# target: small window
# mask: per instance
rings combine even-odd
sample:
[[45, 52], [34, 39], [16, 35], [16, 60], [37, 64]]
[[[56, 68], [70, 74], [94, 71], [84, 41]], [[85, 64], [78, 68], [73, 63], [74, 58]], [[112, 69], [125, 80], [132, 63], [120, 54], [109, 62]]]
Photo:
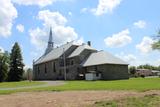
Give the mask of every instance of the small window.
[[54, 61], [52, 64], [53, 72], [56, 72], [56, 66]]
[[96, 74], [96, 77], [100, 76], [99, 75], [98, 71]]
[[37, 69], [38, 71], [38, 76], [40, 74], [40, 70], [38, 65]]
[[97, 71], [97, 66], [94, 66], [94, 70]]
[[74, 65], [74, 60], [71, 60], [71, 65]]
[[59, 76], [62, 76], [62, 71], [60, 69], [59, 74]]
[[45, 63], [45, 74], [47, 74], [47, 68]]
[[66, 73], [69, 73], [69, 69], [66, 69]]

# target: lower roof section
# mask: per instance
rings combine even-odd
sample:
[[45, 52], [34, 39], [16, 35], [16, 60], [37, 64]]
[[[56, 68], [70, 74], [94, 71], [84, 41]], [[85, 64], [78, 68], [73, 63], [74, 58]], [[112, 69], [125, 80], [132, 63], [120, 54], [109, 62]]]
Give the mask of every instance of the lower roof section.
[[99, 52], [92, 53], [89, 57], [82, 65], [84, 67], [97, 65], [108, 64], [117, 64], [124, 65], [128, 65], [128, 63], [124, 61], [119, 58], [118, 58], [107, 52], [101, 51], [97, 51]]

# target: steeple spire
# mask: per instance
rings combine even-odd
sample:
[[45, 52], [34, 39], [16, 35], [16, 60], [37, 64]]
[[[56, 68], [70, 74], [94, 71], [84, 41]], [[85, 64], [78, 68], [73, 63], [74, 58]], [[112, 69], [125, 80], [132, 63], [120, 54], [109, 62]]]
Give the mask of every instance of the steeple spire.
[[52, 27], [50, 27], [50, 30], [48, 43], [51, 42], [53, 42], [52, 37]]
[[52, 37], [52, 27], [50, 27], [50, 30], [48, 43], [47, 50], [46, 48], [45, 54], [48, 54], [54, 47], [54, 43]]

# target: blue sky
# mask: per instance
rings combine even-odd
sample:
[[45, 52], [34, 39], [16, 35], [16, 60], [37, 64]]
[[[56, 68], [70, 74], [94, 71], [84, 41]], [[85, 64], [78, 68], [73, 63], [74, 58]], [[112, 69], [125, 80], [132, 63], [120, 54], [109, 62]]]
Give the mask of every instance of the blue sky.
[[69, 41], [74, 40], [79, 43], [91, 41], [93, 47], [99, 50], [105, 50], [126, 61], [132, 65], [146, 64], [156, 65], [160, 65], [160, 52], [151, 50], [151, 45], [154, 41], [152, 40], [152, 36], [156, 34], [157, 31], [160, 27], [160, 15], [158, 10], [160, 10], [160, 0], [82, 0], [19, 0], [0, 0], [1, 7], [0, 10], [0, 47], [2, 51], [5, 50], [10, 51], [14, 43], [18, 42], [21, 46], [24, 59], [24, 63], [31, 68], [33, 59], [35, 60], [43, 54], [45, 50], [47, 44], [49, 29], [51, 26], [54, 33], [53, 39], [56, 47]]

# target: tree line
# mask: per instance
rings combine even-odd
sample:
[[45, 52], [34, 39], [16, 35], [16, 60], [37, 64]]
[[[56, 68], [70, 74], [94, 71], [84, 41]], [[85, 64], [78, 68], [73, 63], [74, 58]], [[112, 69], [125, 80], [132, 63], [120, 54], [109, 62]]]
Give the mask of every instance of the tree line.
[[147, 64], [143, 65], [140, 65], [136, 67], [137, 66], [130, 66], [129, 68], [129, 72], [132, 76], [133, 75], [135, 74], [137, 69], [144, 69], [155, 70], [160, 71], [160, 65], [158, 66], [154, 66]]
[[11, 51], [10, 55], [6, 50], [4, 53], [0, 52], [0, 82], [7, 81], [21, 81], [23, 78], [23, 71], [24, 73], [23, 66], [24, 68], [23, 58], [21, 53], [21, 49], [18, 43], [16, 42], [13, 46], [11, 50]]
[[160, 50], [160, 29], [154, 37], [155, 42], [152, 44], [152, 49], [156, 50]]

